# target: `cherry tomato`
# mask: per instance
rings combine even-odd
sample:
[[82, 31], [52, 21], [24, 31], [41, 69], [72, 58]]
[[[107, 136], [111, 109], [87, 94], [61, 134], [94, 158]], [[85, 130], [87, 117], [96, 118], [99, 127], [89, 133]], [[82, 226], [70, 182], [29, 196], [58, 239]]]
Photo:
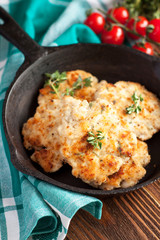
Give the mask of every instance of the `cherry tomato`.
[[153, 26], [153, 29], [150, 33], [149, 31], [148, 37], [154, 41], [160, 43], [160, 19], [153, 19], [150, 21], [149, 22], [148, 28], [150, 25]]
[[154, 55], [154, 53], [152, 45], [148, 42], [147, 41], [144, 45], [140, 43], [136, 43], [136, 44], [131, 47], [135, 49], [136, 49], [150, 55]]
[[[145, 17], [141, 16], [138, 16], [138, 20], [137, 20], [133, 18], [132, 18], [128, 21], [127, 26], [129, 29], [138, 33], [143, 36], [147, 35], [146, 34], [146, 29], [148, 25], [148, 21]], [[129, 32], [128, 31], [128, 36], [132, 38], [133, 39], [139, 39], [139, 37]]]
[[120, 7], [113, 9], [109, 9], [108, 13], [107, 11], [108, 18], [107, 16], [107, 21], [111, 22], [115, 22], [113, 21], [109, 18], [109, 14], [110, 15], [118, 21], [119, 23], [124, 24], [128, 21], [129, 17], [129, 13], [127, 9], [124, 7]]
[[101, 39], [102, 43], [106, 43], [111, 44], [121, 45], [124, 41], [125, 36], [124, 33], [123, 29], [121, 27], [117, 26], [112, 26], [112, 28], [110, 29], [104, 29], [102, 32]]
[[105, 22], [105, 21], [104, 17], [100, 14], [96, 12], [92, 13], [91, 13], [87, 18], [84, 23], [86, 25], [90, 27], [96, 34], [100, 34], [104, 28]]

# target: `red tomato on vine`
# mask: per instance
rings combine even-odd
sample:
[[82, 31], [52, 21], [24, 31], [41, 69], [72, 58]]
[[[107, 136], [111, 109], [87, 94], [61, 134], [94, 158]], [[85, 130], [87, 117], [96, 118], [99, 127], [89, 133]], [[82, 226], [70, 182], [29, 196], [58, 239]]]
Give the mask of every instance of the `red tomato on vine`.
[[118, 21], [119, 23], [124, 24], [128, 21], [129, 17], [129, 13], [127, 9], [126, 8], [121, 6], [122, 7], [118, 7], [113, 9], [109, 9], [109, 11], [107, 13], [107, 21], [111, 22], [115, 22], [113, 21], [109, 18], [110, 15]]
[[143, 52], [150, 55], [154, 55], [154, 51], [152, 45], [148, 42], [147, 42], [143, 44], [141, 43], [137, 43], [133, 46], [131, 47], [135, 49]]
[[100, 13], [94, 12], [92, 13], [88, 16], [84, 22], [84, 24], [91, 28], [96, 34], [100, 34], [104, 28], [105, 23], [105, 19], [104, 18]]
[[[133, 31], [134, 31], [142, 36], [145, 36], [146, 34], [146, 29], [148, 25], [148, 21], [145, 17], [141, 16], [137, 16], [139, 17], [137, 19], [133, 18], [130, 19], [127, 24], [127, 28], [128, 28]], [[135, 34], [128, 32], [128, 36], [132, 38], [133, 39], [139, 39], [140, 37], [135, 35]]]
[[110, 28], [112, 29], [104, 29], [102, 32], [101, 39], [102, 43], [106, 43], [111, 44], [121, 45], [124, 41], [125, 36], [124, 33], [123, 29], [120, 27], [115, 25]]
[[153, 20], [149, 21], [149, 23], [148, 27], [151, 27], [151, 29], [148, 34], [148, 37], [152, 40], [156, 42], [160, 43], [160, 19], [151, 19]]

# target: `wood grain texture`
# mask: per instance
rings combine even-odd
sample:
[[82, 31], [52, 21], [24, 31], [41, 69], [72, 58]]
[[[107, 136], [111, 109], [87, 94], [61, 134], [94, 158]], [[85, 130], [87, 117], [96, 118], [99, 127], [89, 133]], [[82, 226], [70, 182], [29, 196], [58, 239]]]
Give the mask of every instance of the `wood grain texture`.
[[98, 220], [84, 210], [79, 210], [73, 218], [70, 225], [66, 240], [160, 240], [160, 181], [156, 182], [136, 191], [130, 193], [125, 195], [111, 198], [101, 199], [103, 203], [103, 211], [101, 220]]

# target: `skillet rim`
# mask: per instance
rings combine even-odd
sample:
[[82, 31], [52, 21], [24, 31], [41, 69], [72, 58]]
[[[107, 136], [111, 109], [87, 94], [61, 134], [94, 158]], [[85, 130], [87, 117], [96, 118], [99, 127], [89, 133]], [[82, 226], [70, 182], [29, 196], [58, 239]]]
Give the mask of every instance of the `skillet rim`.
[[[14, 79], [7, 90], [3, 104], [2, 116], [5, 135], [7, 140], [10, 152], [11, 157], [11, 161], [15, 168], [24, 173], [35, 177], [43, 181], [49, 182], [53, 185], [60, 187], [64, 189], [69, 190], [80, 193], [82, 193], [95, 196], [96, 195], [105, 196], [109, 196], [122, 194], [130, 192], [138, 189], [156, 181], [156, 180], [160, 179], [160, 175], [152, 178], [139, 183], [138, 183], [132, 187], [126, 188], [119, 188], [111, 190], [107, 190], [109, 191], [93, 188], [95, 189], [89, 189], [72, 186], [58, 181], [49, 177], [38, 170], [36, 168], [36, 173], [39, 172], [42, 174], [42, 178], [38, 178], [37, 174], [32, 174], [32, 173], [28, 171], [29, 172], [24, 171], [23, 166], [19, 167], [20, 168], [15, 167], [15, 163], [17, 158], [16, 150], [17, 151], [16, 147], [13, 144], [7, 128], [6, 113], [7, 115], [6, 110], [8, 102], [9, 95], [16, 82], [23, 73], [31, 67], [36, 62], [40, 60], [44, 57], [49, 55], [57, 51], [58, 50], [62, 50], [66, 48], [77, 46], [77, 45], [82, 47], [90, 46], [97, 47], [106, 46], [106, 48], [118, 48], [116, 47], [123, 49], [129, 53], [142, 56], [151, 62], [158, 62], [160, 65], [160, 60], [158, 57], [154, 56], [150, 56], [143, 53], [130, 48], [131, 47], [123, 46], [125, 45], [119, 46], [106, 44], [84, 43], [80, 43], [76, 44], [66, 45], [54, 47], [42, 47], [46, 50], [42, 55], [42, 53], [39, 55], [35, 61], [31, 62], [26, 59], [25, 60], [18, 70]], [[51, 179], [51, 181], [48, 180]]]

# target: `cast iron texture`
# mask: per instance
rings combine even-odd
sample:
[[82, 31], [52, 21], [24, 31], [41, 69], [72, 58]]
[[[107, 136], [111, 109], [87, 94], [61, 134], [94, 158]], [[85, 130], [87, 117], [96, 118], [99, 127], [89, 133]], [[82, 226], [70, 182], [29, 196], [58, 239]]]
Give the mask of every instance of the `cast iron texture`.
[[[55, 70], [64, 71], [82, 69], [91, 73], [101, 79], [105, 79], [109, 82], [113, 83], [120, 80], [138, 82], [145, 86], [149, 90], [156, 94], [160, 97], [160, 60], [155, 57], [151, 57], [124, 46], [120, 46], [101, 44], [81, 44], [50, 48], [42, 48], [27, 36], [26, 45], [23, 47], [19, 41], [19, 36], [26, 39], [26, 34], [22, 31], [3, 9], [3, 15], [7, 16], [8, 21], [11, 21], [14, 26], [14, 31], [21, 33], [17, 35], [11, 35], [12, 29], [5, 34], [5, 26], [2, 33], [0, 25], [0, 33], [12, 42], [14, 36], [14, 44], [26, 55], [26, 60], [18, 72], [15, 79], [7, 92], [4, 103], [3, 114], [3, 119], [4, 127], [10, 150], [12, 163], [18, 170], [26, 174], [36, 177], [59, 187], [73, 191], [91, 195], [102, 196], [109, 196], [117, 194], [122, 194], [137, 189], [154, 181], [160, 177], [160, 163], [159, 159], [160, 153], [160, 133], [157, 133], [151, 140], [147, 141], [152, 160], [147, 167], [147, 174], [136, 186], [125, 189], [117, 189], [109, 191], [105, 191], [93, 188], [80, 180], [72, 176], [71, 172], [71, 168], [67, 165], [61, 168], [58, 172], [50, 174], [45, 174], [41, 168], [30, 160], [29, 154], [23, 146], [23, 141], [21, 133], [23, 123], [26, 122], [29, 117], [33, 116], [37, 106], [38, 89], [44, 85], [43, 74], [46, 72], [54, 72]], [[0, 17], [2, 10], [0, 7]], [[29, 52], [28, 49], [34, 50]]]

